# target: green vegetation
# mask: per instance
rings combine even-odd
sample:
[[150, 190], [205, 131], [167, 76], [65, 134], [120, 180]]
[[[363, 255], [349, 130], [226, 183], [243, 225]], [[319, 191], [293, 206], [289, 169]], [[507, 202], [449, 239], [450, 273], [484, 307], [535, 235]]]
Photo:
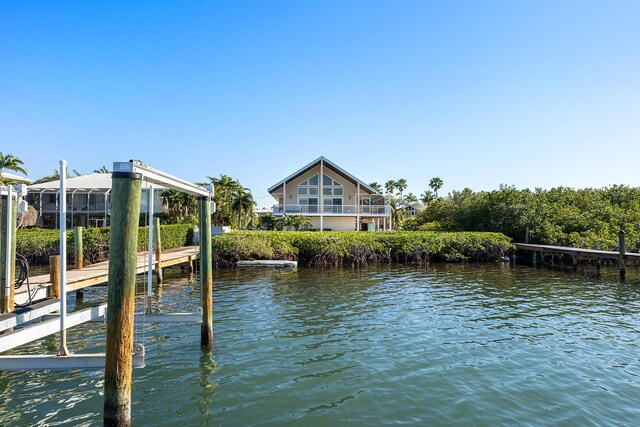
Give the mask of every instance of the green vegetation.
[[324, 232], [320, 233], [306, 232], [243, 231], [225, 234], [213, 238], [214, 263], [218, 266], [229, 265], [238, 260], [267, 259], [276, 259], [297, 260], [302, 264], [313, 266], [364, 265], [394, 262], [423, 264], [432, 261], [494, 261], [502, 257], [506, 251], [512, 248], [510, 241], [507, 237], [499, 233], [401, 232]]
[[[23, 167], [24, 165], [24, 161], [18, 157], [11, 154], [4, 154], [0, 151], [0, 172], [4, 169], [10, 170], [21, 173], [25, 175], [27, 174], [27, 170]], [[0, 185], [6, 185], [10, 181], [0, 178]]]
[[[17, 252], [25, 256], [31, 264], [47, 264], [49, 256], [59, 254], [59, 230], [32, 228], [34, 229], [21, 229], [17, 231]], [[109, 228], [88, 228], [83, 230], [84, 263], [92, 263], [107, 260], [109, 248]], [[162, 250], [185, 246], [191, 244], [193, 237], [193, 227], [186, 224], [161, 225], [162, 245]], [[138, 239], [138, 251], [147, 250], [148, 242], [148, 227], [140, 227]], [[67, 248], [73, 248], [73, 230], [69, 230], [67, 236]], [[69, 260], [73, 259], [73, 251], [69, 250]]]
[[497, 190], [486, 192], [474, 192], [468, 188], [461, 191], [453, 191], [448, 197], [429, 201], [426, 210], [420, 213], [411, 227], [420, 230], [465, 231], [483, 231], [500, 232], [519, 242], [524, 242], [526, 226], [530, 228], [530, 243], [580, 247], [594, 249], [617, 250], [619, 229], [625, 230], [627, 251], [640, 251], [640, 189], [621, 185], [599, 189], [576, 189], [560, 187], [547, 190], [519, 190], [513, 187], [502, 186]]

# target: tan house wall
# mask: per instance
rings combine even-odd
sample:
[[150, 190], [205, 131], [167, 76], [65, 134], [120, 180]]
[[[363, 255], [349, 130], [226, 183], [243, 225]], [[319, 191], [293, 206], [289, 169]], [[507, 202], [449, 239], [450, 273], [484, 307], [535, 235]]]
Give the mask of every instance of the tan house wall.
[[[335, 216], [324, 216], [323, 226], [325, 230], [329, 229], [335, 231], [352, 231], [356, 229], [356, 216], [345, 216], [341, 217]], [[310, 218], [313, 226], [316, 230], [320, 229], [320, 217], [315, 216]]]
[[[356, 205], [356, 197], [357, 187], [344, 177], [325, 166], [324, 171], [325, 174], [341, 184], [343, 188], [343, 205]], [[318, 165], [296, 178], [286, 183], [286, 204], [298, 204], [298, 200], [297, 187], [304, 181], [316, 174], [320, 174], [320, 165]], [[281, 197], [278, 197], [279, 204], [282, 204]], [[361, 191], [361, 195], [365, 195], [365, 191]], [[319, 201], [320, 204], [320, 195], [318, 195]], [[319, 177], [320, 181], [322, 178], [320, 175]]]

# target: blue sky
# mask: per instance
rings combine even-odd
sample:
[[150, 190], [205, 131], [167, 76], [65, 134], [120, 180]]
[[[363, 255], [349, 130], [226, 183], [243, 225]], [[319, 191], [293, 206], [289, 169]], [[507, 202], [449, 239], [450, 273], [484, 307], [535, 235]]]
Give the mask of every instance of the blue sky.
[[131, 157], [195, 182], [223, 173], [238, 178], [253, 191], [261, 207], [272, 204], [265, 189], [322, 154], [367, 182], [406, 178], [411, 192], [420, 194], [434, 175], [444, 179], [443, 193], [455, 189], [491, 190], [504, 183], [526, 188], [559, 186], [598, 187], [619, 183], [640, 187], [640, 1], [297, 1], [10, 2], [0, 0], [0, 151], [21, 156], [34, 179], [52, 172], [61, 157], [67, 160], [70, 168], [85, 172]]

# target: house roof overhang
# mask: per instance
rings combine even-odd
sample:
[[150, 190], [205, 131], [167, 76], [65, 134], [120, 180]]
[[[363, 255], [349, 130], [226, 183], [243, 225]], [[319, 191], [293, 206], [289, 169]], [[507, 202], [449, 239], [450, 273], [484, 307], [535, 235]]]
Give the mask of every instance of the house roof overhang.
[[284, 179], [275, 184], [267, 190], [271, 194], [282, 188], [283, 184], [295, 179], [321, 163], [330, 170], [338, 174], [355, 185], [360, 184], [361, 189], [371, 194], [375, 194], [377, 191], [364, 182], [360, 180], [323, 156], [321, 156], [298, 170]]

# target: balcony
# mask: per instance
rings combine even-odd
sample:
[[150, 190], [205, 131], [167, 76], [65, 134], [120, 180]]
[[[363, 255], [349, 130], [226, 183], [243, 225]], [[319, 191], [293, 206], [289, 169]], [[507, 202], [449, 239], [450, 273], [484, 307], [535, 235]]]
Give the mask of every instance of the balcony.
[[[390, 207], [386, 205], [363, 205], [359, 206], [355, 205], [326, 205], [322, 211], [322, 215], [355, 215], [380, 216], [391, 215]], [[273, 215], [281, 215], [286, 212], [289, 215], [298, 215], [298, 214], [315, 216], [316, 215], [320, 215], [321, 210], [319, 205], [310, 205], [290, 204], [284, 205], [281, 204], [273, 206]]]

